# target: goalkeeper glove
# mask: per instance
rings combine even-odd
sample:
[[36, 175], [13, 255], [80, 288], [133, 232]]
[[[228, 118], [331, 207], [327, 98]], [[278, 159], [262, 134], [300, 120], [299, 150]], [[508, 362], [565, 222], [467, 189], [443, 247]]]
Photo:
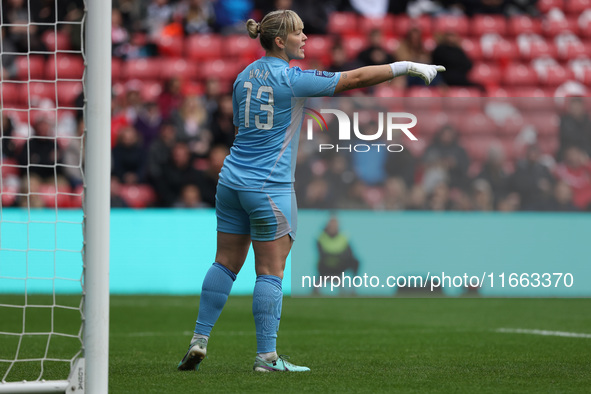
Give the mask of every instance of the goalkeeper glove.
[[429, 85], [437, 75], [437, 72], [444, 72], [446, 67], [405, 61], [400, 62], [395, 62], [390, 64], [394, 75], [394, 77], [402, 75], [407, 75], [419, 77], [424, 80], [425, 84]]

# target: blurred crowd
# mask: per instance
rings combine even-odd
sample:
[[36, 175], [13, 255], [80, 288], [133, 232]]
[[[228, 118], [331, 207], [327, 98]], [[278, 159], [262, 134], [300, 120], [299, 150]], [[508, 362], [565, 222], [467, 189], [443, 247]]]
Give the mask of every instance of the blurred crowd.
[[[485, 161], [474, 160], [463, 146], [462, 138], [453, 125], [444, 125], [429, 141], [425, 149], [382, 154], [318, 154], [303, 143], [298, 159], [296, 185], [300, 208], [369, 208], [373, 209], [514, 211], [521, 210], [581, 211], [591, 209], [591, 123], [584, 100], [571, 99], [563, 109], [556, 137], [560, 139], [556, 152], [541, 151], [534, 138], [522, 145], [516, 160], [507, 158], [502, 146], [490, 145]], [[178, 76], [164, 82], [161, 93], [146, 100], [141, 81], [130, 79], [113, 88], [111, 125], [112, 155], [111, 195], [113, 207], [214, 207], [218, 174], [234, 140], [231, 85], [216, 78], [207, 78], [201, 90], [186, 89], [185, 81]], [[205, 33], [244, 34], [243, 21], [250, 17], [260, 18], [271, 9], [293, 8], [302, 16], [308, 34], [326, 34], [328, 15], [336, 11], [347, 11], [378, 18], [388, 14], [431, 15], [518, 14], [537, 15], [536, 1], [527, 0], [409, 1], [388, 1], [332, 0], [320, 3], [311, 1], [212, 0], [114, 0], [112, 32], [113, 56], [123, 60], [160, 56], [157, 41], [164, 37], [187, 37]], [[56, 191], [71, 197], [78, 195], [83, 181], [80, 150], [84, 125], [80, 110], [66, 116], [31, 116], [23, 130], [23, 120], [4, 110], [2, 116], [2, 151], [3, 169], [3, 206], [77, 205], [75, 201], [63, 202], [58, 198], [40, 198]], [[380, 30], [371, 31], [368, 45], [354, 57], [348, 56], [343, 42], [337, 39], [329, 51], [328, 62], [318, 65], [330, 71], [341, 71], [355, 67], [404, 60], [442, 64], [449, 68], [434, 85], [472, 87], [484, 91], [484, 87], [467, 78], [473, 62], [459, 44], [459, 36], [452, 32], [442, 34], [433, 48], [427, 49], [420, 28], [412, 25], [394, 50], [387, 49]], [[17, 72], [13, 54], [50, 50], [54, 27], [48, 24], [58, 21], [58, 30], [68, 33], [71, 49], [80, 49], [82, 38], [79, 25], [59, 22], [80, 21], [83, 13], [83, 0], [58, 0], [58, 8], [53, 0], [8, 0], [2, 2], [2, 78], [14, 77]], [[410, 78], [399, 78], [392, 83], [408, 86], [423, 82]], [[9, 137], [28, 135], [35, 137], [27, 141]], [[18, 24], [40, 22], [27, 30]], [[83, 95], [76, 100], [75, 108], [83, 107]], [[367, 90], [358, 94], [372, 95], [373, 91]], [[6, 198], [6, 190], [11, 191], [13, 198]]]

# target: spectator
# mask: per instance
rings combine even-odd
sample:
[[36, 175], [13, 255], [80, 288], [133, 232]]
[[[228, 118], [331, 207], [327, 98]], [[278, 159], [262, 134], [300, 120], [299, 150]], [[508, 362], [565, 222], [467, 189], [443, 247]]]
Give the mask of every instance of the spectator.
[[6, 112], [2, 112], [0, 116], [1, 116], [0, 134], [1, 138], [0, 153], [0, 158], [2, 157], [10, 159], [17, 159], [17, 147], [14, 141], [11, 137], [13, 137], [14, 127], [13, 122]]
[[[394, 53], [394, 57], [396, 61], [408, 61], [431, 64], [431, 57], [429, 51], [425, 48], [420, 28], [413, 26], [406, 33]], [[424, 85], [424, 82], [418, 78], [406, 77], [406, 81], [407, 85]]]
[[443, 168], [446, 172], [449, 178], [448, 185], [453, 188], [466, 189], [468, 185], [468, 178], [469, 158], [464, 148], [460, 145], [457, 131], [452, 125], [444, 125], [434, 137], [430, 144], [425, 151], [425, 157], [432, 155], [438, 158]]
[[589, 155], [591, 155], [591, 120], [585, 108], [585, 104], [582, 98], [578, 97], [567, 98], [567, 103], [566, 112], [560, 118], [560, 146], [558, 155], [558, 159], [562, 161], [566, 149], [572, 146], [576, 146], [580, 148]]
[[154, 186], [160, 180], [162, 179], [162, 174], [163, 168], [167, 165], [170, 160], [172, 149], [177, 141], [176, 137], [177, 133], [174, 124], [166, 122], [161, 125], [158, 136], [149, 147], [147, 154], [147, 173], [148, 179]]
[[[405, 183], [406, 187], [411, 187], [415, 179], [415, 175], [416, 159], [409, 149], [404, 149], [399, 152], [393, 152], [388, 154], [385, 166], [386, 172], [389, 177], [400, 177]], [[401, 133], [393, 133], [393, 138], [390, 143], [393, 144], [401, 144], [402, 140]]]
[[153, 40], [157, 40], [160, 36], [163, 29], [170, 21], [173, 15], [173, 8], [171, 4], [169, 4], [169, 0], [152, 0], [147, 9], [147, 17], [145, 23], [149, 35]]
[[143, 142], [143, 147], [146, 151], [152, 143], [157, 137], [159, 132], [160, 126], [162, 123], [162, 118], [158, 106], [153, 102], [146, 102], [138, 114], [134, 126], [138, 132]]
[[384, 186], [383, 205], [383, 209], [388, 210], [404, 210], [406, 207], [406, 200], [407, 188], [405, 182], [402, 178], [396, 177], [390, 177], [385, 181]]
[[484, 179], [478, 179], [473, 182], [472, 189], [472, 199], [474, 203], [473, 209], [477, 211], [492, 211], [494, 208], [494, 202], [493, 193], [490, 184]]
[[110, 206], [113, 208], [128, 208], [129, 206], [125, 200], [121, 196], [121, 188], [122, 186], [120, 180], [115, 176], [111, 176], [110, 189]]
[[552, 186], [553, 178], [547, 167], [541, 164], [539, 148], [535, 145], [531, 145], [526, 148], [525, 157], [517, 162], [515, 171], [511, 176], [509, 180], [509, 190], [518, 193], [522, 210], [544, 210], [547, 206]]
[[406, 207], [407, 210], [426, 210], [426, 196], [424, 190], [420, 184], [414, 184], [410, 190], [410, 191]]
[[160, 199], [161, 206], [167, 207], [171, 207], [177, 202], [183, 188], [190, 184], [198, 186], [203, 183], [203, 174], [193, 167], [191, 153], [188, 146], [185, 142], [177, 142], [173, 147], [169, 163], [164, 167], [160, 177], [156, 182], [156, 192]]
[[507, 192], [509, 175], [505, 171], [504, 166], [505, 160], [503, 148], [499, 145], [492, 145], [488, 151], [487, 158], [482, 167], [480, 172], [476, 178], [484, 180], [490, 185], [493, 196], [493, 204], [496, 206], [501, 196], [504, 196]]
[[579, 210], [586, 210], [590, 207], [591, 201], [591, 162], [588, 156], [581, 148], [575, 146], [571, 146], [566, 149], [564, 162], [559, 164], [555, 169], [554, 173], [557, 179], [567, 184], [572, 191], [572, 202]]
[[343, 70], [349, 70], [357, 68], [360, 66], [358, 60], [350, 60], [346, 52], [344, 47], [341, 42], [336, 42], [333, 46], [331, 50], [331, 64], [328, 66], [327, 71], [332, 72], [339, 72]]
[[79, 119], [77, 125], [77, 134], [75, 138], [70, 137], [62, 139], [65, 142], [63, 150], [63, 157], [65, 166], [63, 170], [64, 174], [68, 180], [72, 188], [75, 188], [83, 184], [83, 179], [82, 168], [84, 152], [83, 149], [84, 123], [82, 119]]
[[229, 153], [229, 148], [223, 145], [216, 145], [210, 151], [207, 168], [203, 172], [203, 176], [199, 186], [201, 192], [202, 200], [210, 206], [215, 206], [215, 194], [220, 172], [222, 168], [224, 160]]
[[112, 173], [119, 181], [125, 184], [137, 184], [143, 180], [144, 170], [144, 152], [139, 134], [135, 128], [129, 126], [121, 129], [115, 146], [112, 151], [113, 162]]
[[165, 82], [164, 87], [162, 92], [158, 98], [158, 105], [161, 116], [164, 120], [169, 119], [172, 113], [179, 109], [183, 102], [184, 97], [181, 91], [181, 80], [177, 77], [173, 77]]
[[200, 157], [206, 157], [211, 145], [212, 139], [211, 133], [206, 127], [207, 115], [199, 97], [195, 96], [189, 96], [184, 99], [180, 108], [172, 114], [171, 119], [177, 129], [178, 135], [178, 139], [187, 143], [191, 151], [191, 153]]
[[123, 22], [121, 13], [118, 9], [114, 8], [112, 11], [111, 36], [112, 46], [112, 56], [119, 58], [126, 59], [128, 55], [130, 37], [128, 32], [123, 25]]
[[210, 33], [213, 29], [211, 27], [214, 21], [214, 12], [211, 0], [184, 0], [176, 11], [183, 16], [183, 26], [185, 35]]
[[358, 60], [361, 66], [367, 66], [385, 64], [394, 62], [393, 56], [384, 49], [383, 44], [384, 39], [381, 30], [377, 29], [373, 29], [370, 33], [369, 38], [369, 46], [363, 50], [358, 54]]
[[28, 139], [22, 147], [19, 154], [18, 163], [23, 166], [29, 167], [23, 171], [23, 175], [27, 174], [36, 174], [41, 180], [41, 182], [49, 182], [54, 184], [56, 175], [62, 175], [63, 166], [56, 166], [57, 163], [63, 163], [62, 154], [57, 145], [54, 138], [55, 134], [52, 125], [46, 117], [41, 116], [34, 121], [34, 132], [32, 137]]
[[558, 181], [554, 188], [552, 201], [549, 207], [549, 210], [557, 212], [574, 212], [579, 210], [573, 203], [573, 195], [571, 187], [567, 183], [562, 181]]
[[223, 145], [229, 149], [233, 144], [235, 136], [235, 127], [233, 121], [233, 103], [231, 95], [225, 95], [220, 98], [217, 110], [214, 112], [211, 126], [211, 130], [213, 135], [213, 145]]
[[204, 203], [201, 197], [201, 191], [196, 185], [192, 184], [188, 184], [183, 187], [181, 193], [179, 200], [174, 204], [174, 208], [204, 208], [212, 206]]
[[461, 47], [461, 38], [457, 33], [449, 31], [442, 34], [439, 39], [438, 43], [431, 55], [431, 60], [433, 64], [441, 65], [446, 68], [446, 72], [441, 74], [441, 77], [448, 86], [473, 86], [474, 84], [468, 80], [468, 74], [474, 64]]

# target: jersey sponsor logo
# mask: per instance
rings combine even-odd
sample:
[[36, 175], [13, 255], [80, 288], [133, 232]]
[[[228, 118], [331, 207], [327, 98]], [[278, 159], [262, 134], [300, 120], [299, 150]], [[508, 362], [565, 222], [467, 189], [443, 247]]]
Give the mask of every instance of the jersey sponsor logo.
[[315, 75], [320, 77], [331, 78], [336, 74], [333, 72], [324, 71], [316, 70]]

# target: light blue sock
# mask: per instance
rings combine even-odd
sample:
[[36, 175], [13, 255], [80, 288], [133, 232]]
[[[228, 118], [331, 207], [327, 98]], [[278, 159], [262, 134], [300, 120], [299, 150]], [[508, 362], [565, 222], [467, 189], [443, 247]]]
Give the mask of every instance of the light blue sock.
[[281, 278], [271, 275], [258, 275], [256, 281], [253, 294], [253, 313], [255, 322], [257, 342], [257, 353], [276, 352], [276, 340], [279, 327], [282, 305], [282, 282]]
[[234, 281], [237, 276], [227, 268], [220, 264], [215, 262], [209, 269], [204, 279], [202, 288], [197, 322], [194, 333], [209, 336], [214, 325], [219, 317], [226, 302]]

